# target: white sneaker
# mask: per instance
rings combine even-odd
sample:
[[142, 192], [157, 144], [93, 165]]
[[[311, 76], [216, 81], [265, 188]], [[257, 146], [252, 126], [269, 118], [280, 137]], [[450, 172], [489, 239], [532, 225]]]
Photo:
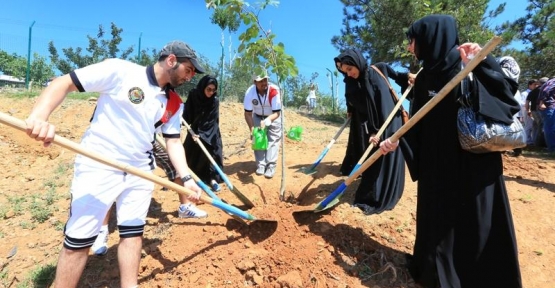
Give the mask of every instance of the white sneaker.
[[204, 211], [198, 208], [194, 205], [191, 203], [187, 204], [181, 204], [178, 209], [178, 214], [179, 218], [204, 218], [208, 216], [207, 212]]
[[265, 172], [266, 167], [263, 165], [259, 165], [255, 173], [257, 174], [255, 175], [263, 175]]
[[273, 177], [276, 171], [275, 170], [275, 166], [273, 165], [269, 165], [266, 169], [266, 170], [264, 174], [265, 177], [269, 179]]
[[107, 227], [108, 226], [102, 226], [102, 227], [91, 249], [92, 250], [94, 255], [101, 256], [105, 255], [106, 254], [108, 249], [107, 246], [107, 242], [109, 231]]

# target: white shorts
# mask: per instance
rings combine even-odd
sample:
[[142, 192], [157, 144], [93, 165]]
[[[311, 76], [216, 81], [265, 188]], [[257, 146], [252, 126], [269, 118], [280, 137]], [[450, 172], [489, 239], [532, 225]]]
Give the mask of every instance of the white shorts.
[[120, 237], [132, 237], [142, 235], [143, 230], [154, 187], [154, 183], [134, 175], [129, 174], [122, 171], [105, 170], [83, 165], [76, 164], [71, 189], [71, 200], [70, 215], [65, 227], [66, 238], [64, 242], [65, 247], [71, 249], [78, 249], [91, 247], [98, 234], [103, 221], [112, 205], [116, 201], [117, 215], [117, 224], [120, 229]]

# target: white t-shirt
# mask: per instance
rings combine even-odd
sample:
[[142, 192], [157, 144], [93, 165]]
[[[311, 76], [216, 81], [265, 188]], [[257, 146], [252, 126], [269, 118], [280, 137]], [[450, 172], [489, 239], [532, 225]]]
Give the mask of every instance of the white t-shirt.
[[248, 88], [245, 94], [244, 101], [244, 107], [245, 111], [254, 113], [261, 116], [267, 116], [273, 113], [281, 110], [281, 98], [280, 94], [279, 89], [275, 84], [268, 83], [268, 87], [266, 95], [258, 95], [255, 84]]
[[307, 98], [308, 99], [316, 99], [316, 94], [315, 90], [309, 90], [309, 94]]
[[[155, 129], [155, 125], [162, 117], [166, 110], [167, 98], [165, 91], [158, 86], [152, 67], [145, 67], [120, 59], [109, 59], [102, 62], [78, 69], [69, 74], [80, 92], [96, 92], [100, 93], [92, 120], [82, 139], [81, 143], [85, 148], [99, 153], [111, 159], [125, 163], [139, 169], [150, 170], [155, 168], [154, 158], [152, 154]], [[161, 125], [160, 130], [164, 135], [180, 135], [180, 116], [183, 111], [183, 104], [169, 121]], [[87, 157], [78, 155], [75, 162], [84, 165], [116, 170]]]
[[516, 115], [518, 117], [522, 117], [523, 115], [523, 113], [527, 113], [528, 112], [524, 110], [526, 110], [525, 107], [526, 98], [521, 96], [523, 95], [517, 90], [514, 97], [519, 103], [521, 109], [520, 110]]

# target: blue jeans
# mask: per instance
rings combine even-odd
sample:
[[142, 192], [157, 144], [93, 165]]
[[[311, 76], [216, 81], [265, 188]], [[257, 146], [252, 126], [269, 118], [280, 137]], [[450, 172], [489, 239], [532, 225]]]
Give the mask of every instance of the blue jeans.
[[316, 105], [316, 99], [312, 98], [311, 98], [309, 100], [309, 107], [310, 109], [314, 109]]
[[546, 108], [545, 110], [541, 111], [543, 120], [543, 128], [547, 147], [548, 151], [553, 152], [555, 152], [555, 108]]
[[539, 146], [543, 146], [543, 143], [540, 143], [541, 136], [538, 134], [543, 133], [543, 125], [542, 116], [543, 118], [541, 111], [537, 110], [536, 111], [532, 111], [533, 122], [532, 135], [532, 142], [536, 144], [535, 145]]

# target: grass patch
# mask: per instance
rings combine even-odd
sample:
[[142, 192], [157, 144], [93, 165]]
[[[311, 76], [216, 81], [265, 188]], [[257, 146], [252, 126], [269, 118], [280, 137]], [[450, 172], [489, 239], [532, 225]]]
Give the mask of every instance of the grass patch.
[[[2, 91], [2, 95], [6, 97], [20, 99], [24, 99], [33, 98], [39, 96], [42, 91], [40, 90], [30, 90], [23, 89], [19, 90], [12, 90]], [[72, 92], [67, 95], [67, 99], [86, 100], [92, 97], [98, 97], [99, 93], [85, 92], [82, 93], [78, 92]]]
[[21, 221], [19, 224], [19, 226], [23, 229], [30, 230], [34, 230], [32, 229], [36, 228], [36, 224], [28, 222], [29, 221]]
[[7, 212], [9, 211], [9, 207], [7, 207], [4, 205], [0, 205], [0, 219], [6, 219]]
[[530, 147], [526, 147], [523, 152], [523, 156], [532, 157], [548, 160], [555, 160], [555, 152], [549, 152], [545, 150], [542, 148]]
[[45, 266], [40, 266], [33, 269], [27, 277], [21, 282], [16, 286], [17, 288], [38, 287], [50, 287], [53, 282], [55, 277], [56, 267], [54, 264], [49, 264]]
[[59, 220], [55, 220], [57, 221], [53, 224], [54, 229], [57, 231], [63, 231], [65, 224], [65, 223]]
[[9, 284], [8, 274], [8, 270], [5, 266], [0, 272], [0, 284], [2, 284], [2, 287], [9, 287], [10, 283]]
[[35, 199], [30, 205], [31, 217], [33, 220], [39, 223], [43, 223], [49, 219], [53, 214], [51, 210], [48, 208], [50, 207], [41, 203]]
[[26, 198], [23, 196], [8, 196], [8, 202], [11, 204], [12, 210], [13, 211], [15, 215], [22, 215], [23, 213], [24, 208], [23, 205], [26, 201]]

